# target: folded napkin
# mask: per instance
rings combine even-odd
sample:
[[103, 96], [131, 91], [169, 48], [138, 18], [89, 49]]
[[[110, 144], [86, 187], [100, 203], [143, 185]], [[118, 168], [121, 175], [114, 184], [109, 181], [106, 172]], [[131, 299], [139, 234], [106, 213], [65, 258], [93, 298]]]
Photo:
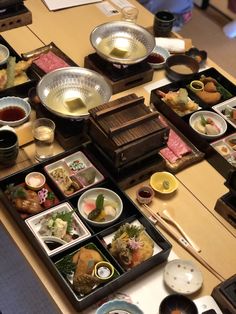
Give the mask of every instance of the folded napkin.
[[162, 47], [166, 49], [171, 53], [184, 53], [186, 49], [185, 48], [185, 40], [183, 39], [172, 38], [156, 37], [155, 39], [156, 45]]

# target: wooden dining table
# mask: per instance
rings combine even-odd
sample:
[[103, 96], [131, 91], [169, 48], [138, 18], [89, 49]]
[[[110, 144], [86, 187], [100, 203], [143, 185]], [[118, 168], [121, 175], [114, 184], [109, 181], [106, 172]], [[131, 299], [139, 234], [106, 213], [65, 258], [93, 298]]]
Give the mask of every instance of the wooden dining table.
[[[177, 173], [176, 177], [179, 184], [178, 191], [169, 195], [163, 195], [156, 193], [153, 201], [150, 206], [154, 213], [165, 207], [186, 232], [198, 245], [201, 249], [200, 255], [212, 268], [215, 272], [210, 271], [188, 252], [167, 232], [159, 226], [156, 226], [170, 242], [173, 246], [173, 250], [179, 258], [193, 260], [197, 265], [203, 274], [204, 282], [202, 289], [192, 297], [200, 297], [206, 295], [210, 295], [215, 286], [235, 274], [236, 256], [235, 250], [236, 242], [236, 230], [214, 210], [218, 198], [229, 191], [224, 184], [225, 178], [214, 169], [205, 159]], [[33, 50], [53, 42], [70, 58], [80, 66], [84, 66], [84, 57], [94, 52], [89, 39], [91, 31], [98, 25], [105, 22], [121, 19], [121, 13], [108, 18], [95, 3], [66, 9], [53, 12], [48, 10], [41, 0], [27, 0], [24, 5], [32, 12], [33, 24], [10, 30], [0, 34], [15, 50], [19, 54]], [[63, 313], [77, 313], [66, 296], [26, 238], [4, 206], [1, 204], [0, 219], [20, 249], [55, 302]], [[1, 178], [23, 169], [35, 163], [34, 156], [34, 145], [30, 133], [35, 115], [32, 115], [31, 119], [26, 126], [17, 129], [18, 135], [24, 137], [27, 133], [29, 137], [21, 146], [21, 154], [14, 167], [1, 170], [0, 174]], [[137, 23], [146, 28], [152, 27], [153, 15], [144, 8], [137, 1], [130, 0], [139, 10]], [[147, 106], [150, 101], [150, 95], [145, 88], [146, 83], [111, 96], [115, 99], [130, 93], [135, 93], [139, 96], [144, 96]], [[149, 184], [149, 179], [126, 189], [127, 194], [146, 215], [145, 209], [139, 205], [136, 199], [136, 191], [140, 186]], [[211, 60], [207, 59], [207, 66], [215, 68], [236, 84], [236, 79], [232, 77]], [[157, 82], [165, 77], [165, 72], [163, 68], [154, 72], [152, 83]], [[55, 155], [65, 150], [56, 142], [54, 148]], [[120, 12], [119, 7], [112, 2], [109, 2]]]

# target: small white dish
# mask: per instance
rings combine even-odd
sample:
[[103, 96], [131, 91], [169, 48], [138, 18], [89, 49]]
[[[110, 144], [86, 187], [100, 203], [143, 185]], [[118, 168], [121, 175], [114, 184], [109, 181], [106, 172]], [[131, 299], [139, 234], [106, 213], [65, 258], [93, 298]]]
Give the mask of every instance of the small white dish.
[[25, 100], [23, 98], [11, 96], [7, 96], [0, 99], [0, 125], [8, 125], [13, 127], [18, 126], [26, 122], [29, 118], [31, 111], [31, 107], [29, 103]]
[[[79, 198], [77, 206], [80, 214], [88, 223], [94, 226], [101, 227], [103, 227], [111, 225], [116, 221], [118, 220], [122, 213], [123, 209], [123, 203], [121, 199], [118, 194], [117, 194], [113, 191], [109, 189], [103, 188], [91, 188], [82, 194]], [[92, 220], [88, 218], [88, 211], [91, 213], [91, 212], [95, 210], [96, 206], [96, 202], [98, 195], [102, 195], [101, 194], [104, 196], [104, 207], [106, 206], [105, 205], [112, 206], [115, 210], [115, 215], [113, 218], [101, 221]], [[88, 210], [86, 213], [87, 208]]]
[[4, 45], [0, 44], [0, 65], [2, 65], [6, 63], [10, 55], [9, 49]]
[[164, 281], [169, 288], [175, 292], [186, 295], [191, 294], [195, 292], [200, 289], [203, 283], [203, 278], [202, 274], [196, 266], [195, 264], [188, 260], [174, 259], [176, 260], [171, 261], [165, 266], [164, 273]]
[[[159, 46], [155, 46], [155, 47], [149, 56], [148, 55], [147, 61], [154, 69], [158, 69], [162, 68], [165, 64], [166, 60], [170, 55], [169, 51], [168, 50], [164, 48]], [[161, 61], [161, 56], [163, 59], [163, 61]]]
[[[221, 136], [226, 132], [227, 128], [227, 124], [224, 118], [222, 117], [218, 114], [214, 112], [201, 110], [202, 111], [197, 111], [190, 116], [189, 123], [193, 130], [206, 139], [213, 140], [211, 139], [215, 139]], [[198, 123], [198, 121], [201, 121], [201, 117], [203, 116], [205, 120], [209, 118], [211, 119], [218, 128], [219, 129], [219, 133], [215, 134], [206, 134], [201, 132], [196, 129], [196, 123]]]
[[[52, 256], [78, 243], [91, 236], [90, 232], [75, 212], [73, 212], [73, 208], [71, 206], [68, 202], [64, 202], [29, 218], [25, 220], [26, 225], [27, 225], [33, 234], [36, 239], [37, 239], [49, 256]], [[42, 231], [42, 224], [46, 225], [45, 222], [51, 223], [50, 219], [54, 217], [58, 214], [68, 213], [72, 211], [72, 224], [70, 233], [71, 237], [70, 239], [66, 240], [67, 236], [62, 238], [54, 234], [50, 234], [52, 230], [55, 231], [52, 227], [51, 230], [46, 229]], [[73, 238], [73, 234], [77, 235], [79, 237]], [[63, 217], [57, 216], [63, 221]], [[60, 229], [61, 222], [59, 227]]]

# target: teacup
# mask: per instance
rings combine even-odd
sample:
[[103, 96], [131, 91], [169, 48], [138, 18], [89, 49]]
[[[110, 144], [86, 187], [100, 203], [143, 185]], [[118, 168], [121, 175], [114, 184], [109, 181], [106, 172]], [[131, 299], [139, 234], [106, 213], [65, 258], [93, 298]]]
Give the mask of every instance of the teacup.
[[14, 131], [11, 130], [6, 128], [0, 128], [0, 165], [5, 166], [10, 166], [14, 164], [17, 158], [19, 151], [18, 137], [17, 136]]
[[170, 35], [173, 25], [175, 18], [175, 17], [171, 12], [165, 11], [159, 11], [155, 14], [154, 19], [153, 29], [155, 37], [167, 37]]

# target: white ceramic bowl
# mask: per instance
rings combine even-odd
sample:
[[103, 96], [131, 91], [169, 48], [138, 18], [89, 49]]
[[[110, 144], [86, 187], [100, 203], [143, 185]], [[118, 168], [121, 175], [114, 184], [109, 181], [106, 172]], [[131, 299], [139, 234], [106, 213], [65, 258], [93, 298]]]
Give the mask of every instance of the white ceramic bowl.
[[[190, 116], [189, 123], [190, 125], [194, 130], [196, 132], [203, 137], [207, 139], [215, 139], [221, 136], [226, 132], [227, 128], [227, 124], [223, 117], [222, 118], [219, 114], [209, 111], [198, 111], [194, 113]], [[196, 122], [201, 119], [201, 114], [205, 119], [207, 118], [211, 118], [220, 130], [220, 132], [219, 133], [215, 135], [211, 135], [202, 133], [199, 131], [194, 127]]]
[[[1, 125], [17, 126], [22, 124], [26, 122], [29, 118], [29, 116], [31, 112], [31, 107], [29, 103], [25, 100], [19, 97], [9, 96], [8, 97], [4, 97], [0, 99], [0, 111], [5, 110], [11, 108], [17, 108], [24, 111], [24, 117], [22, 114], [22, 118], [13, 118], [13, 120], [9, 121], [10, 120], [5, 120], [0, 118], [0, 124]], [[2, 114], [0, 112], [0, 117], [1, 117]]]
[[[162, 68], [165, 64], [166, 60], [170, 55], [169, 51], [163, 47], [155, 46], [155, 47], [149, 56], [148, 55], [147, 61], [154, 69], [158, 69]], [[162, 62], [150, 62], [151, 58], [155, 58], [155, 54], [160, 55], [164, 58], [164, 61]]]
[[[104, 188], [92, 188], [83, 193], [80, 197], [77, 205], [79, 212], [84, 219], [90, 224], [99, 227], [104, 227], [112, 224], [117, 220], [118, 220], [123, 210], [123, 203], [121, 199], [118, 194], [117, 195], [114, 191]], [[114, 218], [110, 220], [104, 221], [99, 222], [99, 221], [90, 220], [85, 212], [83, 208], [84, 205], [83, 205], [86, 199], [93, 200], [95, 201], [97, 197], [100, 193], [104, 195], [104, 203], [106, 200], [109, 204], [109, 201], [116, 204], [115, 209], [116, 207], [116, 214]]]
[[10, 53], [9, 54], [9, 49], [4, 45], [0, 44], [0, 65], [2, 65], [6, 63], [9, 57]]
[[175, 259], [166, 264], [164, 271], [164, 281], [169, 288], [174, 291], [181, 294], [187, 294], [185, 295], [191, 294], [195, 292], [200, 289], [203, 283], [203, 278], [202, 274], [195, 265], [189, 260]]

